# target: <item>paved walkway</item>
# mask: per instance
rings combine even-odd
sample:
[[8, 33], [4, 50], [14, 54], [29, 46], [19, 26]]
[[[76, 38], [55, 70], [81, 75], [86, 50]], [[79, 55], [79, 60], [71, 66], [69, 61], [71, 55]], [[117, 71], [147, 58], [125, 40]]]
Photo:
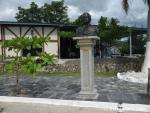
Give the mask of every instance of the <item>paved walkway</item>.
[[[77, 96], [79, 91], [80, 91], [80, 78], [78, 77], [62, 77], [55, 76], [51, 77], [43, 77], [45, 78], [39, 77], [35, 79], [31, 79], [30, 77], [22, 77], [20, 81], [22, 89], [21, 91], [21, 95], [17, 95], [20, 96], [25, 96], [32, 97], [45, 98], [58, 99], [77, 100]], [[136, 83], [132, 83], [124, 81], [119, 80], [115, 77], [103, 78], [98, 77], [97, 79], [96, 77], [96, 82], [99, 95], [98, 99], [93, 101], [113, 102], [117, 102], [121, 101], [125, 103], [144, 104], [150, 104], [150, 100], [146, 94], [146, 85]], [[0, 95], [7, 95], [11, 96], [15, 94], [11, 93], [14, 91], [15, 85], [15, 78], [11, 77], [12, 78], [4, 77], [0, 77]]]

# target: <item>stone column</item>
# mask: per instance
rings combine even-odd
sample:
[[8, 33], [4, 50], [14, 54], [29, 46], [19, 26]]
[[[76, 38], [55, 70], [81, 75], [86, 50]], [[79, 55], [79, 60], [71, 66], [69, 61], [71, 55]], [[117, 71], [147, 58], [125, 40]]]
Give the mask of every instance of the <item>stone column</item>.
[[[144, 62], [142, 68], [142, 72], [147, 74], [146, 75], [148, 75], [148, 68], [150, 68], [150, 42], [149, 40], [146, 44], [146, 49]], [[149, 76], [147, 76], [147, 77], [148, 77]]]
[[81, 91], [79, 93], [79, 98], [82, 99], [96, 99], [98, 96], [97, 90], [95, 88], [95, 79], [94, 75], [95, 77], [94, 70], [94, 49], [95, 41], [100, 38], [96, 37], [98, 36], [85, 36], [83, 37], [74, 37], [74, 40], [77, 40], [78, 44], [80, 48], [80, 57], [81, 73]]

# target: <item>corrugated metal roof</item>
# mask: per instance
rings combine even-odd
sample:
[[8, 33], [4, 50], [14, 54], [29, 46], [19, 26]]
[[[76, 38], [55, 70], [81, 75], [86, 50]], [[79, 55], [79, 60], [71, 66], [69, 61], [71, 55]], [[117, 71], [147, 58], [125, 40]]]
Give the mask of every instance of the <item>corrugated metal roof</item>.
[[78, 26], [64, 24], [57, 24], [43, 23], [26, 23], [22, 22], [8, 21], [0, 21], [0, 25], [9, 25], [14, 26], [12, 25], [19, 26], [41, 26], [54, 27], [76, 27]]
[[142, 30], [140, 31], [144, 30], [147, 31], [147, 28], [139, 27], [128, 27], [129, 29], [134, 30]]
[[[0, 21], [0, 25], [9, 25], [14, 26], [12, 25], [19, 26], [41, 26], [54, 27], [59, 27], [63, 28], [63, 27], [67, 28], [71, 27], [75, 28], [79, 27], [75, 25], [61, 24], [57, 23], [59, 24], [47, 23], [28, 23], [13, 21]], [[147, 31], [147, 28], [141, 28], [133, 27], [129, 27], [130, 29], [140, 31]], [[98, 26], [96, 25], [91, 25], [94, 26]]]

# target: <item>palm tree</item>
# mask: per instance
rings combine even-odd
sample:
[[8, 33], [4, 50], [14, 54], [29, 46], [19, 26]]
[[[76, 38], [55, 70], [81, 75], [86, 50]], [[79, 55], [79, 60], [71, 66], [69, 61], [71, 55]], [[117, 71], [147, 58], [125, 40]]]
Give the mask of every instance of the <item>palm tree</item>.
[[[147, 30], [147, 38], [146, 49], [144, 62], [142, 68], [142, 72], [148, 73], [148, 68], [150, 68], [150, 0], [143, 0], [144, 3], [147, 4], [148, 8], [147, 25], [148, 29]], [[128, 13], [129, 7], [129, 0], [123, 0], [122, 2], [122, 6], [126, 13]]]

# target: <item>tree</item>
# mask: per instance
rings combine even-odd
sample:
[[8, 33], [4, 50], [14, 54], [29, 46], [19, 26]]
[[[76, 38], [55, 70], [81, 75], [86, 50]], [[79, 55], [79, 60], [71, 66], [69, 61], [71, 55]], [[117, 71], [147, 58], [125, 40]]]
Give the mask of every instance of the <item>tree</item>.
[[119, 21], [116, 19], [112, 18], [109, 20], [108, 21], [107, 17], [104, 17], [102, 15], [98, 23], [98, 35], [101, 39], [101, 42], [103, 42], [107, 43], [111, 45], [112, 44], [114, 40], [119, 39], [126, 35], [128, 32], [128, 28], [123, 26], [121, 26], [119, 25]]
[[82, 26], [83, 25], [83, 21], [82, 23], [80, 16], [77, 16], [79, 17], [72, 22], [69, 23], [72, 25]]
[[49, 23], [62, 23], [64, 24], [69, 23], [69, 19], [67, 13], [67, 6], [64, 5], [64, 0], [60, 0], [62, 1], [52, 1], [51, 4], [47, 4], [46, 2], [42, 8], [43, 14], [43, 18], [44, 22]]
[[[132, 42], [132, 49], [133, 53], [138, 54], [144, 54], [145, 52], [145, 47], [144, 46], [146, 42], [146, 37], [144, 37], [141, 35], [137, 36]], [[139, 44], [139, 42], [140, 42], [140, 43]]]
[[[146, 5], [147, 3], [148, 9], [147, 24], [148, 29], [147, 32], [147, 38], [146, 49], [144, 63], [142, 68], [142, 72], [144, 72], [148, 74], [148, 68], [150, 68], [150, 62], [149, 64], [150, 60], [150, 0], [143, 0]], [[126, 13], [128, 13], [129, 7], [129, 2], [128, 4], [129, 0], [123, 0], [122, 3], [123, 9], [124, 9]]]
[[30, 52], [27, 56], [28, 57], [23, 57], [19, 55], [23, 49], [26, 49], [31, 50], [33, 48], [42, 48], [43, 44], [45, 44], [50, 41], [50, 38], [48, 37], [38, 37], [34, 36], [32, 37], [24, 37], [14, 38], [10, 40], [5, 40], [2, 46], [7, 49], [10, 50], [14, 51], [16, 55], [14, 57], [14, 59], [13, 59], [6, 64], [6, 68], [15, 74], [16, 78], [16, 91], [18, 95], [20, 92], [19, 80], [21, 73], [22, 72], [30, 74], [28, 73], [31, 73], [34, 77], [36, 70], [37, 70], [42, 68], [44, 64], [51, 63], [53, 62], [54, 56], [55, 55], [50, 55], [46, 53], [40, 52], [42, 53], [38, 53], [38, 57], [40, 58], [42, 62], [38, 63], [36, 61], [35, 56], [31, 56]]
[[107, 55], [107, 51], [108, 47], [115, 45], [116, 45], [117, 39], [119, 39], [127, 35], [128, 33], [128, 28], [123, 26], [121, 26], [119, 25], [119, 21], [117, 19], [113, 18], [109, 19], [106, 17], [101, 16], [100, 20], [99, 18], [98, 27], [98, 32], [97, 34], [99, 38], [100, 36], [100, 42], [98, 46], [96, 47], [100, 47], [101, 53], [102, 53], [101, 55], [102, 57], [106, 55]]
[[41, 18], [42, 20], [41, 15], [42, 17], [41, 12], [41, 8], [39, 8], [37, 4], [35, 2], [31, 2], [30, 7], [29, 9], [25, 9], [20, 7], [18, 7], [18, 14], [17, 12], [15, 17], [18, 22], [34, 22], [38, 23], [41, 22]]
[[67, 6], [64, 5], [64, 0], [60, 0], [62, 1], [52, 1], [51, 4], [49, 4], [45, 3], [42, 7], [38, 7], [38, 6], [35, 2], [31, 2], [30, 7], [31, 8], [24, 8], [18, 7], [18, 12], [15, 17], [18, 22], [28, 22], [45, 23], [60, 23], [64, 24], [69, 23], [69, 19], [67, 13]]

